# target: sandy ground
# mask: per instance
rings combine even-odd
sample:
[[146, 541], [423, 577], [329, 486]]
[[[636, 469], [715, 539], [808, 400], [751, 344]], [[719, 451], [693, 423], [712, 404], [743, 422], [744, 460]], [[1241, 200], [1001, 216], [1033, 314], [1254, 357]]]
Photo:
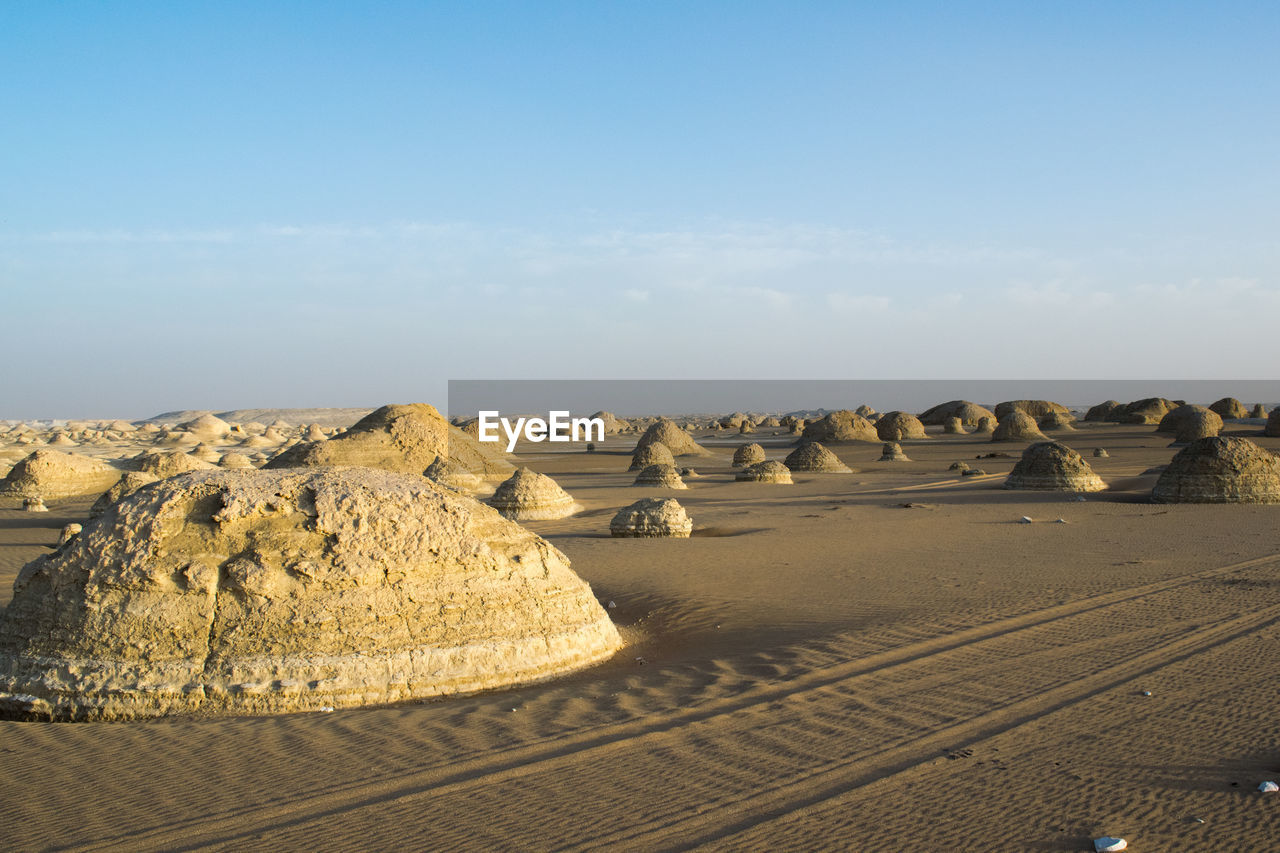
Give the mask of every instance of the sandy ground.
[[[408, 705], [273, 717], [86, 724], [0, 723], [0, 804], [6, 849], [229, 850], [457, 849], [1084, 851], [1099, 834], [1124, 836], [1135, 851], [1269, 851], [1280, 847], [1280, 796], [1257, 793], [1259, 781], [1280, 778], [1280, 630], [1280, 506], [1158, 506], [1143, 501], [1156, 477], [1141, 473], [1175, 453], [1151, 427], [1085, 424], [1054, 436], [1079, 449], [1113, 489], [1087, 498], [1000, 490], [1014, 458], [974, 460], [987, 451], [1020, 452], [1023, 446], [941, 434], [903, 445], [912, 463], [878, 463], [878, 443], [833, 447], [854, 474], [796, 476], [795, 486], [735, 483], [729, 463], [734, 446], [755, 439], [780, 460], [790, 436], [700, 436], [715, 456], [677, 460], [701, 472], [678, 497], [698, 528], [691, 540], [612, 540], [606, 530], [615, 509], [650, 493], [625, 472], [635, 437], [611, 437], [598, 452], [547, 453], [545, 444], [520, 448], [524, 463], [553, 476], [587, 508], [572, 519], [527, 524], [565, 552], [611, 610], [630, 643], [613, 661], [558, 681], [495, 693]], [[54, 542], [63, 524], [83, 519], [90, 500], [54, 503], [48, 515], [0, 509], [0, 604], [20, 566]], [[955, 478], [946, 467], [958, 459], [987, 470], [988, 478]], [[1224, 433], [1257, 436], [1259, 427], [1230, 424]], [[1280, 439], [1254, 438], [1275, 451]]]

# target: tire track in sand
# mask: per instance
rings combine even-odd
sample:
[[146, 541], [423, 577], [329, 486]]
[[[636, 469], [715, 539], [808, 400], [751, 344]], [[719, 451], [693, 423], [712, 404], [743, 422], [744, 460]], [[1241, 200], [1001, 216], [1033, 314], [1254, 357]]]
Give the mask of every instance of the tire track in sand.
[[[1154, 606], [1155, 599], [1197, 583], [1280, 561], [1279, 553], [1050, 607], [805, 672], [783, 682], [766, 683], [729, 697], [708, 700], [695, 706], [588, 729], [444, 765], [423, 768], [259, 806], [226, 811], [93, 843], [96, 849], [191, 849], [324, 822], [362, 810], [396, 810], [429, 799], [435, 802], [588, 762], [598, 766], [619, 753], [654, 750], [695, 730], [714, 729], [736, 714], [756, 725], [783, 701], [820, 701], [848, 708], [851, 696], [860, 696], [887, 679], [909, 687], [930, 674], [950, 669], [961, 679], [977, 665], [996, 666], [1011, 647], [1026, 647], [1035, 633], [1047, 635], [1045, 651], [1058, 646], [1069, 651], [1080, 620], [1097, 617], [1109, 625], [1125, 607]], [[860, 785], [937, 756], [940, 746], [974, 742], [1077, 702], [1128, 679], [1227, 641], [1276, 619], [1280, 611], [1267, 607], [1176, 635], [1152, 650], [1144, 634], [1141, 649], [1086, 676], [1050, 682], [1032, 694], [993, 708], [980, 696], [982, 712], [963, 714], [905, 742], [831, 762], [816, 760], [772, 787], [753, 786], [752, 794], [703, 809], [696, 817], [676, 821], [653, 819], [593, 838], [589, 844], [657, 848], [719, 839], [826, 801]], [[752, 820], [742, 823], [743, 808], [751, 808]], [[1098, 635], [1073, 641], [1099, 643]]]

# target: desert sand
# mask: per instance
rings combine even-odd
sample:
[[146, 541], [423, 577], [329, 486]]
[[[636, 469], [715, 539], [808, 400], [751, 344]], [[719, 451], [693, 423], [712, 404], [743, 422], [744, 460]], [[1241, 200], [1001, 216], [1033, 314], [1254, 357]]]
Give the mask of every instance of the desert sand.
[[[1168, 401], [1147, 401], [1111, 421], [1079, 419], [1055, 438], [1083, 455], [1108, 488], [1091, 494], [1002, 488], [1030, 440], [992, 442], [990, 434], [947, 434], [931, 423], [925, 440], [901, 439], [908, 461], [877, 465], [883, 446], [877, 435], [827, 445], [850, 473], [795, 473], [790, 486], [735, 480], [739, 429], [698, 429], [687, 436], [705, 451], [678, 501], [695, 524], [690, 538], [611, 538], [610, 520], [645, 493], [628, 470], [641, 429], [609, 434], [594, 452], [522, 443], [510, 461], [551, 477], [582, 509], [563, 519], [519, 522], [565, 554], [617, 626], [626, 646], [605, 663], [530, 686], [444, 699], [271, 716], [176, 716], [120, 723], [0, 722], [0, 791], [7, 848], [124, 850], [441, 849], [1084, 851], [1102, 834], [1127, 838], [1130, 851], [1271, 850], [1280, 836], [1280, 795], [1258, 793], [1259, 782], [1280, 778], [1276, 685], [1280, 675], [1280, 504], [1152, 503], [1151, 491], [1178, 450], [1156, 428]], [[15, 499], [0, 504], [0, 604], [8, 604], [19, 569], [55, 546], [66, 524], [85, 523], [96, 495], [48, 500], [49, 513], [27, 513]], [[751, 440], [776, 462], [797, 449], [790, 429], [758, 427]], [[1280, 443], [1257, 423], [1226, 421], [1221, 432], [1276, 452]], [[83, 444], [78, 451], [122, 465], [156, 438], [135, 437], [125, 450]], [[7, 465], [38, 446], [5, 447]], [[951, 464], [962, 461], [986, 474], [964, 477]]]

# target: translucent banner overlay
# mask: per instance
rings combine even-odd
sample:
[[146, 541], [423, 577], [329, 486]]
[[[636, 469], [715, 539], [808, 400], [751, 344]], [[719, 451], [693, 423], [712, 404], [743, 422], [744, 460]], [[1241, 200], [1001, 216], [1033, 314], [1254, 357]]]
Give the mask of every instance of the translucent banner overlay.
[[577, 416], [605, 410], [620, 417], [651, 415], [705, 415], [741, 412], [776, 414], [857, 408], [865, 404], [879, 411], [899, 410], [918, 413], [947, 400], [966, 400], [992, 407], [1003, 401], [1027, 399], [1051, 400], [1079, 412], [1109, 399], [1123, 403], [1154, 397], [1207, 405], [1226, 397], [1236, 398], [1250, 411], [1260, 402], [1268, 412], [1280, 404], [1280, 380], [777, 380], [450, 380], [448, 384], [447, 416], [473, 418], [485, 411], [546, 418], [550, 412], [567, 412]]

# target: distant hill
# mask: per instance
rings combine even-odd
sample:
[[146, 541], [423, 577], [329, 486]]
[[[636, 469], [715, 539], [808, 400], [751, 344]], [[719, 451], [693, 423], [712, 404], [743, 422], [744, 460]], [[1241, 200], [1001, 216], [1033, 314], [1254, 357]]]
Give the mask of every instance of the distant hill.
[[254, 408], [215, 412], [208, 410], [181, 410], [162, 413], [143, 420], [135, 421], [136, 424], [154, 423], [160, 425], [171, 425], [191, 420], [205, 414], [212, 414], [230, 423], [240, 423], [257, 422], [269, 424], [277, 420], [282, 420], [294, 426], [307, 425], [315, 423], [325, 428], [350, 426], [373, 410], [372, 408]]

